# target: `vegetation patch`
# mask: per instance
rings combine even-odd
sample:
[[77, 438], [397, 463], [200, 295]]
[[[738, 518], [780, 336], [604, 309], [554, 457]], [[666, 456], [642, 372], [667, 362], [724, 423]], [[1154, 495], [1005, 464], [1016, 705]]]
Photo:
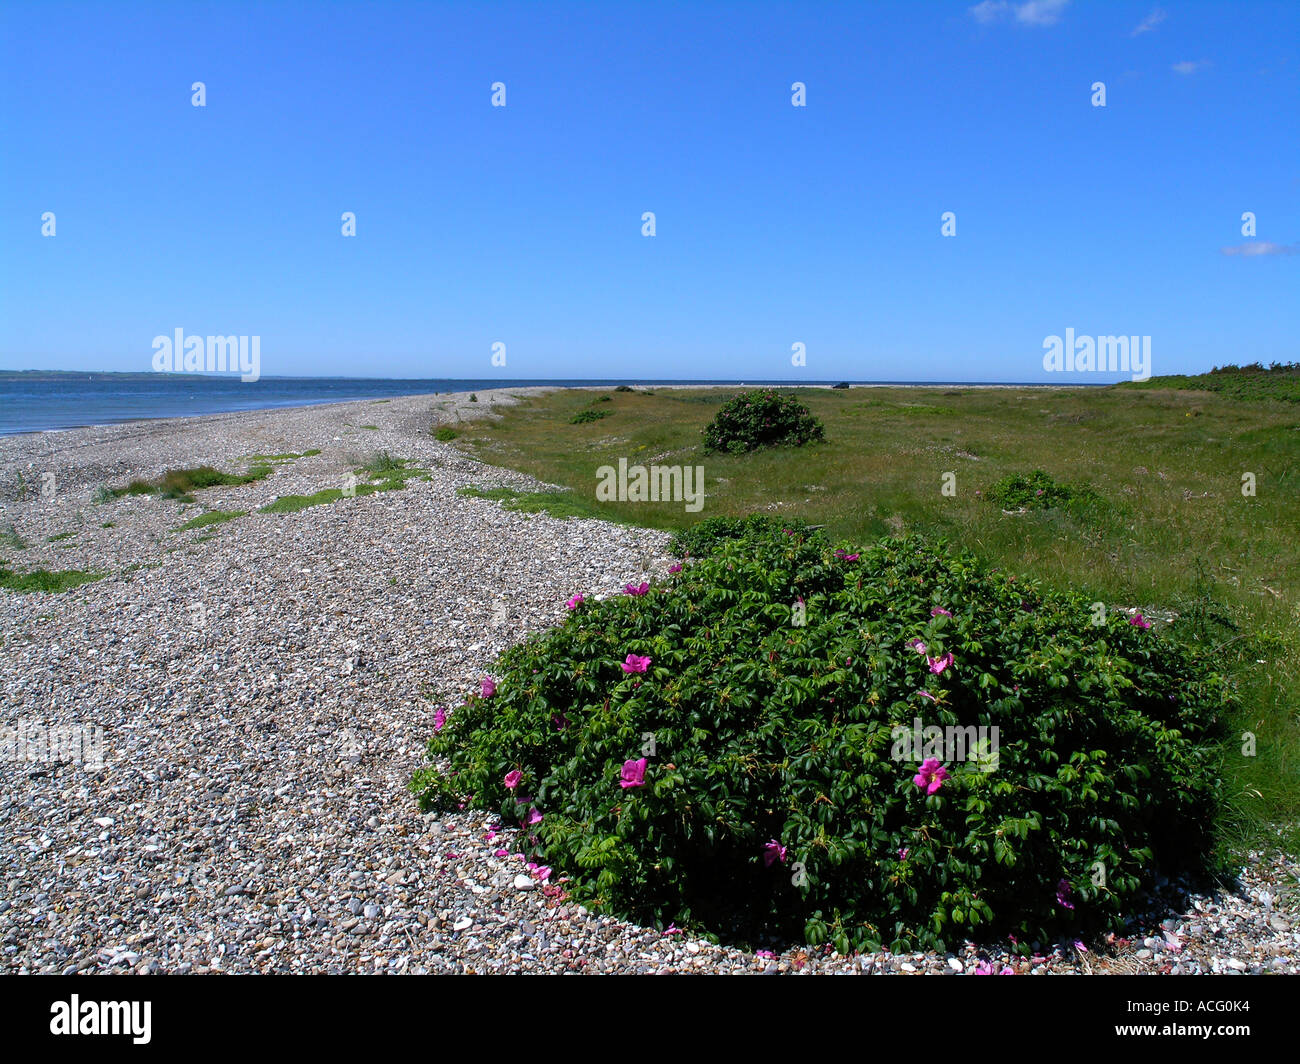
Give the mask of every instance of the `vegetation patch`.
[[17, 533], [14, 524], [9, 524], [0, 530], [0, 545], [8, 548], [17, 550], [26, 549], [27, 544], [23, 541], [21, 536]]
[[1012, 474], [1004, 477], [986, 489], [985, 494], [989, 501], [1007, 510], [1040, 510], [1075, 507], [1084, 504], [1093, 504], [1099, 501], [1098, 495], [1089, 488], [1080, 488], [1058, 483], [1048, 474], [1040, 469], [1027, 474]]
[[965, 552], [913, 536], [885, 540], [868, 549], [834, 549], [829, 539], [777, 529], [729, 539], [667, 583], [601, 601], [573, 601], [567, 623], [507, 651], [483, 692], [444, 717], [427, 750], [450, 770], [422, 769], [410, 784], [425, 809], [451, 809], [464, 801], [529, 827], [537, 859], [568, 875], [570, 891], [599, 909], [663, 927], [672, 923], [746, 945], [799, 939], [850, 950], [951, 949], [968, 939], [1052, 942], [1120, 926], [1156, 875], [1218, 868], [1211, 830], [1219, 801], [1220, 714], [1232, 703], [1227, 683], [1200, 655], [1112, 614], [1098, 627], [1084, 595], [1052, 592], [985, 567]]
[[74, 531], [67, 531], [47, 537], [47, 542], [53, 543], [74, 537], [77, 533]]
[[204, 513], [192, 519], [179, 527], [176, 531], [186, 531], [224, 523], [246, 515], [248, 511], [232, 511], [212, 510]]
[[464, 497], [485, 499], [499, 502], [504, 509], [528, 513], [545, 513], [561, 519], [573, 518], [596, 519], [618, 522], [617, 518], [598, 508], [576, 493], [567, 491], [524, 492], [509, 488], [483, 489], [473, 486], [459, 488], [456, 493]]
[[1217, 393], [1229, 398], [1247, 400], [1273, 400], [1295, 403], [1300, 402], [1300, 362], [1274, 362], [1267, 366], [1255, 362], [1242, 366], [1229, 364], [1211, 369], [1208, 373], [1196, 375], [1177, 375], [1154, 377], [1142, 382], [1124, 382], [1116, 387], [1142, 389], [1198, 390]]
[[13, 572], [0, 561], [0, 587], [10, 591], [23, 592], [59, 592], [102, 579], [107, 574], [78, 570], [52, 571], [39, 569], [24, 573]]
[[331, 503], [341, 498], [352, 496], [364, 496], [380, 492], [399, 490], [405, 487], [408, 480], [415, 478], [428, 479], [428, 471], [409, 465], [409, 460], [395, 457], [383, 450], [370, 458], [354, 472], [357, 477], [367, 478], [368, 482], [357, 483], [350, 493], [338, 488], [325, 489], [309, 495], [286, 495], [259, 509], [258, 514], [278, 514], [298, 512], [313, 506]]
[[745, 453], [767, 447], [786, 446], [799, 446], [825, 438], [824, 425], [793, 395], [779, 393], [773, 389], [762, 389], [742, 393], [725, 402], [703, 432], [705, 452]]
[[585, 409], [575, 414], [570, 420], [570, 424], [582, 424], [597, 421], [612, 415], [610, 411], [595, 409]]
[[215, 486], [236, 486], [251, 483], [264, 478], [272, 472], [271, 465], [259, 464], [253, 466], [244, 474], [228, 474], [209, 466], [166, 471], [157, 481], [134, 480], [124, 487], [107, 489], [109, 496], [115, 498], [127, 495], [142, 495], [157, 494], [163, 498], [186, 502], [195, 502], [193, 492]]
[[437, 441], [444, 442], [449, 442], [457, 438], [459, 434], [455, 429], [448, 426], [440, 426], [434, 433], [434, 437]]

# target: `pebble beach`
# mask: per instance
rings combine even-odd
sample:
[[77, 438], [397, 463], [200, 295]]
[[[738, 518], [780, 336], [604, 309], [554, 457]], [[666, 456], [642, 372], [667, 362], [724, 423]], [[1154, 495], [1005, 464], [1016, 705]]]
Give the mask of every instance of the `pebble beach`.
[[[459, 494], [465, 487], [538, 489], [532, 478], [470, 459], [431, 431], [498, 411], [531, 389], [429, 395], [129, 423], [0, 438], [0, 558], [14, 571], [81, 569], [104, 577], [60, 593], [0, 591], [0, 727], [26, 732], [68, 726], [103, 729], [103, 765], [10, 752], [0, 760], [0, 971], [7, 973], [362, 973], [1163, 974], [1300, 973], [1300, 861], [1248, 853], [1236, 880], [1193, 893], [1167, 883], [1124, 935], [1105, 942], [1038, 944], [1033, 957], [1012, 956], [1005, 943], [971, 943], [951, 954], [851, 955], [777, 942], [759, 953], [716, 945], [675, 929], [644, 928], [591, 912], [567, 896], [560, 872], [544, 881], [527, 868], [512, 836], [483, 811], [423, 815], [407, 789], [433, 727], [434, 709], [463, 701], [508, 646], [563, 621], [569, 596], [617, 594], [626, 583], [665, 578], [672, 560], [664, 532], [505, 510], [496, 501]], [[398, 490], [344, 497], [284, 514], [258, 512], [278, 499], [341, 487], [359, 465], [384, 452], [421, 471]], [[240, 473], [266, 456], [272, 473], [248, 484], [204, 488], [192, 502], [105, 490], [203, 464]], [[244, 515], [182, 531], [181, 526], [214, 509]]]

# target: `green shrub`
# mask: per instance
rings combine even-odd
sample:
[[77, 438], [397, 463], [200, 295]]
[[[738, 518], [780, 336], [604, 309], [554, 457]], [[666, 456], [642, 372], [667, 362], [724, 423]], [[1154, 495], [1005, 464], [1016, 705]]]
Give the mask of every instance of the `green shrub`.
[[442, 426], [437, 429], [434, 434], [435, 439], [441, 442], [449, 442], [459, 437], [459, 433], [449, 426]]
[[812, 441], [824, 439], [824, 426], [793, 395], [782, 395], [772, 388], [741, 393], [724, 403], [703, 433], [705, 449], [709, 452], [745, 453], [762, 447], [788, 445], [801, 446]]
[[477, 395], [472, 392], [468, 400], [471, 402], [476, 403], [479, 401]]
[[1087, 504], [1099, 501], [1099, 497], [1091, 489], [1074, 487], [1056, 483], [1050, 475], [1041, 470], [1035, 470], [1029, 474], [1013, 474], [1002, 478], [986, 490], [986, 498], [1006, 510], [1067, 508], [1074, 504]]
[[[410, 783], [424, 808], [450, 809], [465, 800], [514, 824], [536, 809], [534, 855], [570, 877], [569, 890], [600, 909], [661, 926], [672, 922], [740, 943], [803, 939], [850, 949], [951, 948], [968, 938], [1016, 935], [1022, 947], [1116, 925], [1154, 876], [1207, 864], [1219, 785], [1213, 769], [1218, 714], [1229, 704], [1226, 683], [1189, 651], [1114, 616], [1097, 628], [1081, 595], [1048, 592], [915, 537], [885, 540], [858, 556], [781, 530], [725, 541], [665, 586], [578, 605], [560, 627], [506, 651], [495, 672], [497, 690], [455, 709], [429, 743], [429, 758], [448, 762], [448, 772], [426, 767]], [[930, 795], [915, 784], [916, 763], [898, 760], [895, 740], [915, 719], [937, 727], [999, 726], [997, 766], [944, 757], [949, 777]], [[628, 672], [629, 654], [651, 659], [645, 672]], [[792, 624], [792, 606], [802, 599], [806, 624]], [[640, 758], [647, 759], [643, 785], [635, 784]]]
[[586, 409], [579, 412], [572, 417], [570, 421], [571, 424], [582, 424], [596, 421], [611, 415], [609, 411], [592, 409]]
[[789, 530], [804, 538], [813, 533], [807, 523], [801, 520], [786, 519], [781, 521], [764, 514], [752, 514], [745, 517], [735, 517], [717, 516], [704, 519], [689, 527], [675, 532], [669, 544], [669, 551], [678, 557], [701, 557], [712, 553], [724, 541], [755, 534], [773, 534], [779, 530]]
[[630, 393], [635, 390], [630, 386], [625, 384], [620, 384], [615, 388], [615, 392]]

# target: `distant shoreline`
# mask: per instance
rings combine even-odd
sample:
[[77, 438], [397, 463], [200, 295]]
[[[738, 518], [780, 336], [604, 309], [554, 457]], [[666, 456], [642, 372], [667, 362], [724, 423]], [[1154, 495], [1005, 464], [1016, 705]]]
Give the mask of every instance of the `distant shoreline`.
[[828, 389], [846, 382], [852, 388], [963, 389], [1048, 389], [1107, 386], [1096, 383], [1053, 383], [909, 381], [671, 380], [568, 379], [540, 380], [267, 377], [245, 385], [236, 378], [193, 374], [85, 373], [66, 371], [0, 371], [0, 437], [153, 421], [362, 401], [378, 401], [407, 396], [466, 395], [476, 392], [534, 389], [608, 389], [621, 385], [654, 389], [729, 389], [752, 387]]

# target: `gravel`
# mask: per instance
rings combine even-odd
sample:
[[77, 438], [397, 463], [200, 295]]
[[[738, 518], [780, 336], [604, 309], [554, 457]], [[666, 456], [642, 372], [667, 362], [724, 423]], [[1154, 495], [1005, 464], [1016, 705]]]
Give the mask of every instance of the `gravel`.
[[[406, 788], [432, 729], [433, 708], [468, 695], [505, 647], [562, 620], [571, 593], [606, 594], [667, 572], [666, 536], [660, 532], [504, 511], [494, 502], [457, 495], [464, 486], [538, 488], [529, 477], [474, 462], [431, 437], [430, 426], [486, 415], [532, 388], [463, 396], [424, 396], [126, 424], [0, 439], [0, 532], [11, 524], [26, 548], [0, 541], [0, 554], [13, 568], [87, 569], [108, 577], [60, 594], [0, 592], [0, 725], [32, 735], [56, 725], [103, 729], [103, 763], [9, 747], [0, 762], [0, 969], [7, 972], [584, 972], [891, 973], [1300, 972], [1300, 865], [1291, 859], [1250, 854], [1238, 881], [1211, 895], [1185, 895], [1171, 883], [1127, 937], [1087, 946], [1041, 944], [1032, 959], [973, 944], [952, 954], [838, 956], [827, 948], [747, 952], [594, 914], [567, 897], [562, 879], [527, 867], [512, 838], [481, 811], [422, 816]], [[250, 455], [308, 451], [321, 454], [276, 462], [272, 476], [244, 486], [203, 489], [194, 505], [137, 495], [96, 503], [96, 489], [199, 464], [242, 471]], [[278, 497], [337, 487], [360, 460], [383, 450], [429, 472], [401, 490], [348, 498], [279, 516], [254, 512]], [[250, 512], [231, 521], [179, 533], [178, 526], [208, 509]]]

